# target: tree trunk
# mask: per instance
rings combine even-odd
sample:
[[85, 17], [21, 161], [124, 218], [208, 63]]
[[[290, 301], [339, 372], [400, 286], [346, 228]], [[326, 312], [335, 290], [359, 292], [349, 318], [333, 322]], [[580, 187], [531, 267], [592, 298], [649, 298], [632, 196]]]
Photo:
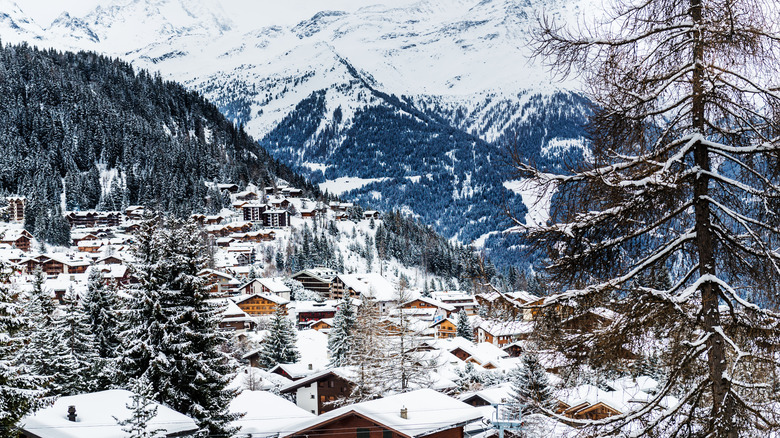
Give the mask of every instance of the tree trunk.
[[[701, 314], [704, 332], [710, 336], [707, 341], [709, 377], [711, 382], [712, 406], [710, 430], [717, 436], [736, 437], [737, 433], [733, 426], [734, 408], [733, 398], [728, 397], [729, 387], [726, 377], [726, 356], [723, 336], [717, 329], [721, 327], [719, 311], [719, 293], [717, 283], [706, 282], [701, 285]], [[709, 176], [699, 174], [694, 181], [694, 199], [696, 242], [699, 259], [699, 275], [716, 275], [716, 262], [714, 252], [712, 225], [710, 214], [710, 203], [705, 199], [709, 194]], [[704, 73], [704, 49], [700, 30], [696, 27], [693, 32], [694, 45], [693, 54], [695, 64], [692, 81], [692, 124], [697, 134], [705, 134], [705, 104]], [[694, 148], [694, 165], [703, 171], [710, 171], [709, 147], [699, 141]], [[702, 24], [702, 7], [701, 0], [691, 0], [691, 15], [693, 23]]]

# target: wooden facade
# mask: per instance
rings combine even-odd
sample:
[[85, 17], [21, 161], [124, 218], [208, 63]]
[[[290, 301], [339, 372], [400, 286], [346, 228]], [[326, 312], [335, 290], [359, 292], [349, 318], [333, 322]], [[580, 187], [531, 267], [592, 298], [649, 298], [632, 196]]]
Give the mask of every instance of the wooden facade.
[[266, 297], [259, 295], [253, 295], [236, 302], [237, 306], [246, 313], [252, 316], [257, 316], [270, 315], [274, 313], [279, 305], [280, 306], [287, 307], [281, 301], [278, 303], [268, 297]]

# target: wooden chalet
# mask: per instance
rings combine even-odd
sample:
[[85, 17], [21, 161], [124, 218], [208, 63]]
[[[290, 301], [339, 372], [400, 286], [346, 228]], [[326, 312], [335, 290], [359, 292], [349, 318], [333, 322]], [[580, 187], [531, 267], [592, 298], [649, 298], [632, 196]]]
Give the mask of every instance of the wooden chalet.
[[450, 318], [445, 318], [437, 321], [430, 326], [436, 330], [435, 335], [436, 338], [441, 338], [448, 339], [456, 337], [457, 327], [457, 322]]
[[224, 272], [212, 269], [205, 269], [196, 274], [200, 277], [206, 279], [209, 293], [212, 294], [222, 296], [229, 295], [235, 293], [239, 282], [229, 274]]
[[519, 340], [525, 340], [532, 334], [533, 328], [533, 322], [525, 321], [502, 321], [488, 320], [481, 323], [477, 328], [477, 338], [478, 342], [485, 342], [493, 344], [500, 348]]
[[318, 415], [335, 409], [334, 402], [338, 399], [344, 398], [349, 396], [354, 387], [351, 371], [345, 368], [334, 368], [309, 375], [279, 389], [281, 394], [295, 394], [296, 404], [301, 408]]
[[235, 184], [229, 183], [217, 183], [217, 188], [220, 192], [227, 191], [230, 193], [237, 193], [239, 189], [239, 186]]
[[329, 296], [331, 287], [331, 282], [338, 274], [332, 269], [321, 267], [315, 267], [315, 268], [304, 270], [293, 274], [291, 278], [302, 283], [303, 287], [308, 290], [319, 293], [324, 298]]
[[55, 276], [61, 274], [77, 274], [86, 272], [91, 263], [85, 260], [74, 259], [57, 255], [39, 255], [23, 259], [18, 264], [24, 273], [33, 273], [36, 269], [41, 269], [43, 273], [49, 276]]
[[264, 316], [273, 314], [276, 311], [277, 307], [286, 307], [289, 301], [273, 295], [257, 294], [252, 294], [252, 295], [236, 297], [235, 304], [243, 311], [252, 316]]
[[249, 295], [255, 294], [266, 295], [273, 295], [289, 301], [291, 298], [291, 289], [286, 285], [284, 283], [281, 278], [255, 278], [241, 285], [237, 289], [239, 293]]
[[243, 201], [254, 201], [260, 199], [259, 194], [253, 191], [242, 191], [244, 192], [237, 193], [235, 197], [236, 200]]
[[333, 326], [333, 318], [326, 318], [320, 320], [312, 321], [308, 326], [308, 328], [319, 331], [324, 330], [330, 330]]
[[69, 222], [72, 228], [77, 227], [116, 227], [122, 222], [122, 213], [118, 212], [108, 212], [84, 211], [82, 212], [69, 212], [64, 216]]
[[401, 305], [401, 308], [408, 309], [437, 309], [441, 311], [445, 318], [450, 316], [455, 311], [454, 307], [448, 304], [429, 298], [424, 297], [420, 297], [420, 298], [406, 302]]
[[0, 237], [0, 243], [3, 243], [20, 250], [24, 252], [29, 252], [31, 248], [31, 243], [34, 237], [25, 229], [19, 231], [15, 230], [7, 230], [2, 233], [2, 237]]

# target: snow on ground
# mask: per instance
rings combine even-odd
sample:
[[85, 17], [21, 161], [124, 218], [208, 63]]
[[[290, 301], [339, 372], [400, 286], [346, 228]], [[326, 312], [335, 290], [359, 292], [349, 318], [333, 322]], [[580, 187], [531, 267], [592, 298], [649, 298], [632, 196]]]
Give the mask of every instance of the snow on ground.
[[336, 195], [340, 195], [347, 192], [364, 187], [364, 186], [374, 182], [382, 182], [388, 178], [367, 178], [345, 177], [341, 177], [334, 180], [329, 180], [319, 184], [319, 188], [323, 192], [327, 190], [330, 194]]
[[503, 184], [506, 188], [520, 195], [528, 211], [525, 217], [525, 223], [529, 226], [538, 226], [546, 223], [550, 218], [551, 199], [555, 192], [554, 188], [540, 186], [536, 181], [529, 179], [520, 179], [522, 180], [508, 181]]

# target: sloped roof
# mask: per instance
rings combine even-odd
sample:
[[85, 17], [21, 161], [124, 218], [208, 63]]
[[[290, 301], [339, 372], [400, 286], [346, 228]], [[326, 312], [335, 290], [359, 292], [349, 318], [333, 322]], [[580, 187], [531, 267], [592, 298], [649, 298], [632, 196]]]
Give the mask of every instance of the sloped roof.
[[[482, 418], [482, 412], [460, 401], [430, 389], [422, 389], [415, 391], [398, 394], [379, 399], [342, 407], [321, 415], [311, 420], [304, 421], [296, 425], [294, 431], [279, 435], [283, 437], [299, 434], [326, 424], [336, 419], [353, 413], [371, 420], [407, 437], [418, 437], [428, 435], [472, 422]], [[402, 408], [406, 408], [408, 418], [402, 418], [400, 414]]]
[[252, 437], [276, 437], [280, 431], [289, 430], [291, 425], [314, 418], [315, 415], [299, 407], [295, 404], [279, 396], [267, 391], [251, 391], [247, 390], [238, 395], [229, 405], [229, 412], [235, 414], [246, 414], [241, 418], [232, 422], [231, 426], [241, 428], [240, 432], [242, 436], [251, 434]]

